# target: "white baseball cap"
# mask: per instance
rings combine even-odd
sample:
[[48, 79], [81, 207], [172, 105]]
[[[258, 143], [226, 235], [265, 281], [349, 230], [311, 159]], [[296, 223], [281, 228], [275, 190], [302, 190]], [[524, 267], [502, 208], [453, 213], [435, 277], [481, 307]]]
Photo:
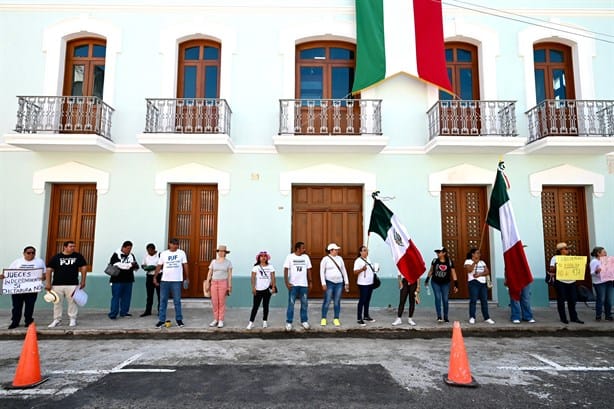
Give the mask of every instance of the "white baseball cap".
[[331, 243], [327, 246], [327, 250], [329, 251], [335, 249], [333, 250], [337, 250], [341, 248], [342, 247], [340, 247], [335, 243]]

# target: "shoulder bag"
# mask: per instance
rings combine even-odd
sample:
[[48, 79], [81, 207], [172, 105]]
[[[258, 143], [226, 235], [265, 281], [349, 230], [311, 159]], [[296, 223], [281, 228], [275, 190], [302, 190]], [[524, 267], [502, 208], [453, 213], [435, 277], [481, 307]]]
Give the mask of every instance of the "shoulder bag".
[[380, 287], [381, 285], [381, 281], [377, 275], [372, 265], [365, 259], [361, 257], [361, 258], [369, 267], [372, 270], [373, 274], [373, 278], [372, 289], [376, 289]]
[[119, 267], [116, 266], [110, 263], [109, 263], [105, 269], [104, 268], [104, 272], [108, 275], [112, 277], [115, 277], [119, 275], [120, 271]]

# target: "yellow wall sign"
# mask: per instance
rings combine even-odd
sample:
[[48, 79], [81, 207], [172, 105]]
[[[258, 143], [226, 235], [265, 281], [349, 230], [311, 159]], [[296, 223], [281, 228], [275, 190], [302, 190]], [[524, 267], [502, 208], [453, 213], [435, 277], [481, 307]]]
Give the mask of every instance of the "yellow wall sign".
[[567, 280], [583, 280], [585, 276], [586, 263], [587, 257], [585, 256], [564, 256], [558, 255], [556, 258], [556, 279], [560, 281]]

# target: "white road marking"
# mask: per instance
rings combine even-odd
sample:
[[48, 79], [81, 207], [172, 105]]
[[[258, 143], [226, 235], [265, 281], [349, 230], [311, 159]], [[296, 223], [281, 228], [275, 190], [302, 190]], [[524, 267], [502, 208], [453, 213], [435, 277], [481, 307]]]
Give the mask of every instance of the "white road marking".
[[547, 364], [549, 366], [529, 366], [525, 367], [515, 366], [506, 366], [498, 367], [498, 369], [506, 370], [525, 371], [548, 371], [567, 372], [571, 371], [588, 372], [601, 372], [614, 371], [614, 367], [598, 367], [576, 366], [563, 366], [551, 360], [535, 354], [529, 354], [529, 355], [542, 362]]

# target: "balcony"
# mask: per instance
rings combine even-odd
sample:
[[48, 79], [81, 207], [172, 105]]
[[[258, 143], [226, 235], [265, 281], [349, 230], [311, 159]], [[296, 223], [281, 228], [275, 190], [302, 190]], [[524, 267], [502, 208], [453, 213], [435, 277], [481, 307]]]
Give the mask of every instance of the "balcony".
[[614, 151], [614, 100], [544, 100], [527, 112], [529, 132], [528, 144], [525, 150], [529, 153], [552, 154], [569, 154], [573, 153], [590, 154], [605, 154]]
[[147, 106], [145, 131], [137, 136], [137, 141], [151, 151], [162, 152], [213, 152], [230, 153], [234, 152], [234, 146], [230, 137], [231, 109], [225, 99], [202, 98], [161, 98], [155, 99], [146, 99]]
[[275, 147], [279, 152], [290, 153], [308, 152], [331, 153], [339, 152], [346, 153], [379, 153], [388, 143], [388, 138], [382, 136], [381, 123], [381, 100], [353, 99], [281, 99], [280, 103], [279, 122], [279, 134], [273, 138]]
[[33, 151], [114, 151], [114, 145], [111, 139], [111, 119], [114, 109], [97, 97], [89, 96], [18, 96], [17, 122], [13, 133], [5, 135], [5, 143]]
[[463, 153], [478, 154], [504, 154], [524, 146], [526, 140], [517, 137], [515, 101], [463, 100], [439, 100], [427, 113], [428, 119], [429, 141], [426, 146], [426, 153], [449, 154]]

